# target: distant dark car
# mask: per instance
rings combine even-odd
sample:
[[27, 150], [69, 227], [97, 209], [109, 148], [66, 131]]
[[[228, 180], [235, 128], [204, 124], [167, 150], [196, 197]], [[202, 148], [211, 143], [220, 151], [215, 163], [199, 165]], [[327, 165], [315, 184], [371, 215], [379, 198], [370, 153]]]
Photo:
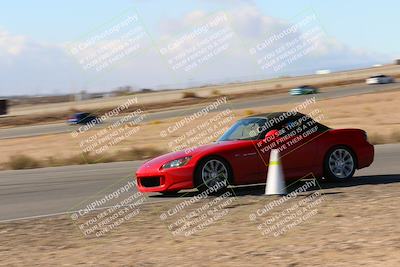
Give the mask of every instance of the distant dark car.
[[99, 123], [99, 121], [97, 117], [91, 113], [81, 112], [82, 113], [77, 113], [69, 117], [67, 121], [70, 125], [81, 124], [88, 124], [92, 123], [95, 124]]
[[0, 115], [5, 115], [7, 114], [8, 102], [6, 99], [0, 99]]

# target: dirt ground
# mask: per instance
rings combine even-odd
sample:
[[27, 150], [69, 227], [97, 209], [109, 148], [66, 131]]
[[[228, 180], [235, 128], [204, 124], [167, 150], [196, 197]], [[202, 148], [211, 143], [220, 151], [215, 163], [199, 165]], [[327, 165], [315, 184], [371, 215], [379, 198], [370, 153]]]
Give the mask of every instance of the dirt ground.
[[[64, 216], [0, 224], [0, 266], [201, 266], [388, 266], [400, 266], [400, 230], [398, 226], [400, 215], [398, 207], [400, 184], [398, 177], [386, 180], [364, 177], [345, 185], [322, 183], [322, 189], [300, 193], [296, 198], [289, 199], [285, 204], [279, 205], [251, 221], [250, 216], [269, 204], [283, 198], [263, 195], [263, 188], [254, 187], [234, 190], [235, 197], [225, 198], [232, 200], [220, 209], [225, 215], [192, 235], [173, 235], [166, 221], [162, 221], [160, 215], [184, 200], [171, 200], [140, 206], [140, 213], [115, 228], [101, 237], [85, 237], [70, 216]], [[259, 224], [279, 214], [296, 204], [316, 194], [323, 200], [312, 207], [313, 215], [305, 217], [303, 221], [277, 236], [271, 234], [263, 236], [258, 228]], [[214, 196], [197, 202], [184, 208], [187, 215], [218, 196]], [[284, 215], [288, 217], [302, 208], [299, 207]], [[306, 182], [302, 182], [291, 189], [298, 188]]]
[[[371, 141], [376, 144], [383, 143], [393, 143], [400, 142], [400, 113], [396, 111], [400, 105], [400, 91], [385, 92], [318, 101], [300, 112], [308, 113], [318, 109], [323, 116], [321, 122], [333, 128], [358, 128], [366, 130]], [[232, 120], [228, 120], [219, 127], [222, 132], [216, 131], [214, 136], [210, 135], [202, 136], [199, 130], [193, 135], [200, 137], [192, 142], [185, 142], [189, 139], [184, 136], [194, 128], [194, 125], [199, 125], [214, 118], [217, 114], [211, 113], [181, 127], [167, 136], [160, 137], [161, 131], [165, 131], [171, 126], [182, 119], [182, 117], [159, 121], [155, 121], [141, 125], [139, 130], [121, 141], [109, 147], [104, 151], [95, 155], [99, 160], [109, 154], [115, 153], [132, 148], [155, 148], [166, 151], [179, 150], [179, 146], [186, 143], [188, 147], [199, 146], [202, 142], [209, 143], [217, 139], [221, 134], [227, 128], [238, 119], [253, 114], [267, 112], [291, 110], [294, 104], [287, 104], [249, 110], [236, 110], [232, 112]], [[0, 140], [0, 145], [3, 151], [0, 155], [0, 165], [3, 164], [3, 169], [10, 156], [23, 154], [42, 160], [50, 157], [63, 158], [80, 155], [89, 143], [81, 146], [82, 142], [95, 135], [100, 130], [92, 130], [74, 137], [70, 133], [47, 135], [35, 137]], [[229, 103], [220, 110], [229, 109]]]

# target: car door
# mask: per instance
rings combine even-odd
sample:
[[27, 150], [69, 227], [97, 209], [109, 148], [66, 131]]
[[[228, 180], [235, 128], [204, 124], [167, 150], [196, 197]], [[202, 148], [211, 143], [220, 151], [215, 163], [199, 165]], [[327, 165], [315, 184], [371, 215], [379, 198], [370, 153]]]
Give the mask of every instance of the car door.
[[263, 159], [259, 153], [256, 148], [256, 140], [247, 140], [245, 141], [238, 141], [240, 142], [232, 153], [232, 166], [234, 166], [235, 180], [236, 184], [249, 184], [256, 183], [265, 182], [266, 176], [266, 166]]
[[[273, 130], [278, 131], [279, 134], [274, 138], [266, 141], [264, 147], [260, 151], [264, 159], [264, 162], [269, 163], [269, 155], [271, 149], [278, 149], [280, 153], [282, 165], [285, 177], [288, 179], [300, 178], [310, 173], [315, 162], [315, 157], [317, 150], [316, 138], [318, 134], [318, 130], [317, 123], [307, 116], [301, 115], [288, 118], [274, 128]], [[266, 169], [268, 171], [268, 165]]]
[[225, 156], [230, 160], [234, 173], [234, 179], [236, 184], [248, 184], [252, 183], [265, 182], [265, 173], [266, 168], [262, 158], [256, 148], [257, 139], [261, 128], [266, 124], [266, 117], [250, 117], [239, 121], [228, 130], [221, 138], [223, 141], [227, 141], [229, 142], [225, 148], [229, 150]]

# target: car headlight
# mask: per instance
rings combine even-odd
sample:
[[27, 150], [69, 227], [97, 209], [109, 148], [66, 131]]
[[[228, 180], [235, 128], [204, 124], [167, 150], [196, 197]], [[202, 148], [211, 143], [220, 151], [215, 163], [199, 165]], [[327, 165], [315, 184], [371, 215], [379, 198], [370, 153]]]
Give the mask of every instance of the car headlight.
[[166, 163], [162, 166], [162, 169], [173, 168], [185, 166], [190, 160], [193, 157], [189, 156], [188, 156], [174, 160], [171, 161]]

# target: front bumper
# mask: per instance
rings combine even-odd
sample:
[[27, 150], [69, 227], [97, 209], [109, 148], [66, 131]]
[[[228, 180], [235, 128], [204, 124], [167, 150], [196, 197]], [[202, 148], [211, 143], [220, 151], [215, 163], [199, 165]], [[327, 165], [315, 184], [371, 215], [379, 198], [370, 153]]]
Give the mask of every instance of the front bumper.
[[194, 168], [193, 166], [183, 166], [183, 167], [167, 169], [163, 170], [143, 170], [141, 167], [136, 174], [138, 188], [140, 192], [164, 192], [177, 191], [185, 189], [190, 189], [194, 188], [193, 180]]

